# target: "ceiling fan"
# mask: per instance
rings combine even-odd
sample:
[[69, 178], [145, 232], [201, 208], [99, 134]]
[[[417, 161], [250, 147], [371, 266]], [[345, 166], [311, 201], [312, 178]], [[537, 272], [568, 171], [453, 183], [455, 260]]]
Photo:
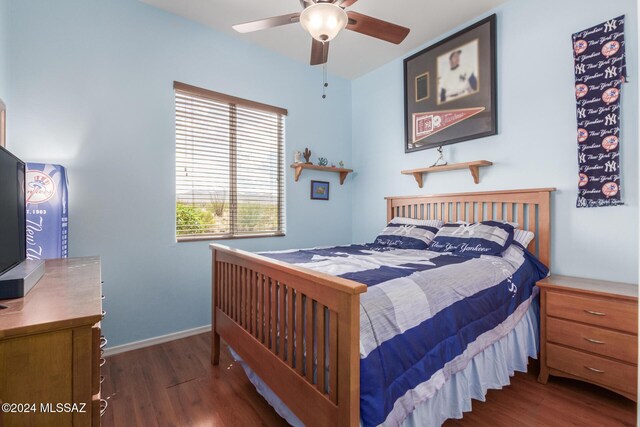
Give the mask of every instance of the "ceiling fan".
[[396, 44], [401, 43], [409, 33], [410, 29], [352, 11], [345, 11], [346, 8], [354, 4], [358, 0], [300, 0], [303, 11], [235, 25], [232, 27], [238, 32], [245, 33], [299, 22], [304, 29], [312, 36], [312, 44], [310, 65], [317, 65], [327, 63], [329, 43], [343, 28]]

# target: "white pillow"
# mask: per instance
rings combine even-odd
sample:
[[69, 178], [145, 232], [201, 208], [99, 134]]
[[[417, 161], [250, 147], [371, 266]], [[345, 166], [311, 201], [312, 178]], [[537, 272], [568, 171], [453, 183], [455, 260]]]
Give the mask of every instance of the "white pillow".
[[514, 240], [521, 244], [524, 248], [527, 248], [530, 243], [533, 239], [534, 237], [534, 233], [530, 231], [527, 231], [519, 229], [515, 229], [514, 232]]
[[[501, 257], [509, 261], [513, 262], [517, 265], [521, 263], [524, 255], [524, 250], [515, 244], [511, 244], [506, 250], [502, 252]], [[520, 244], [526, 249], [534, 237], [534, 232], [522, 230], [517, 228], [514, 232], [514, 242], [518, 242]]]

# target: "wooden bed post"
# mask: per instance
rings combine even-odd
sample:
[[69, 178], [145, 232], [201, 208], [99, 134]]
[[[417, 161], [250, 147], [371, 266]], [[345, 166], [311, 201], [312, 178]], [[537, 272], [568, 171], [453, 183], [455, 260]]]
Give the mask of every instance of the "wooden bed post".
[[393, 218], [393, 209], [392, 204], [393, 200], [391, 199], [387, 199], [387, 223], [389, 223]]
[[538, 240], [538, 246], [539, 250], [538, 257], [541, 262], [550, 268], [551, 263], [550, 226], [551, 228], [550, 219], [550, 191], [544, 191], [539, 193], [540, 199], [538, 217], [538, 232], [536, 236]]
[[220, 351], [220, 336], [216, 329], [217, 321], [216, 305], [218, 301], [218, 291], [220, 287], [220, 275], [216, 268], [216, 258], [217, 252], [214, 248], [212, 251], [212, 281], [213, 285], [212, 290], [212, 301], [211, 308], [212, 312], [211, 337], [211, 364], [215, 366], [219, 365]]
[[359, 354], [360, 332], [359, 317], [360, 313], [359, 294], [354, 295], [346, 295], [343, 302], [344, 307], [340, 309], [341, 315], [339, 319], [338, 354], [338, 426], [358, 426], [360, 422], [360, 359]]

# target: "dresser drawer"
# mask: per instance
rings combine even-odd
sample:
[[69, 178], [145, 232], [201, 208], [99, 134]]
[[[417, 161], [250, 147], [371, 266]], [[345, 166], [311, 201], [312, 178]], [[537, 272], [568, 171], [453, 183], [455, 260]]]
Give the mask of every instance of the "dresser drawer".
[[557, 369], [583, 379], [619, 390], [632, 395], [636, 395], [637, 373], [637, 368], [628, 364], [611, 360], [553, 344], [547, 343], [546, 349], [547, 355], [547, 365], [548, 367]]
[[617, 301], [585, 296], [580, 296], [550, 291], [546, 291], [546, 315], [563, 318], [637, 334], [637, 304], [625, 301]]
[[637, 344], [637, 336], [629, 334], [577, 323], [570, 321], [548, 317], [547, 324], [546, 339], [549, 341], [617, 359], [633, 364], [637, 364], [638, 349]]

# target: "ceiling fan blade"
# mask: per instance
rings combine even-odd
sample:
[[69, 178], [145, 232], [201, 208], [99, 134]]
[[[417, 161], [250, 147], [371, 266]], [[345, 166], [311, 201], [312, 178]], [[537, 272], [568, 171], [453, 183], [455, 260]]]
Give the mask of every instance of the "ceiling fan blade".
[[263, 19], [240, 24], [233, 25], [233, 29], [241, 33], [251, 32], [275, 27], [285, 25], [296, 22], [299, 22], [300, 13], [292, 13], [290, 14], [284, 15]]
[[339, 0], [335, 3], [339, 6], [345, 8], [350, 6], [357, 2], [357, 0], [343, 0], [341, 1]]
[[396, 44], [400, 44], [406, 37], [411, 29], [388, 22], [352, 11], [347, 12], [349, 19], [346, 28], [350, 30], [383, 40]]
[[329, 42], [325, 42], [323, 43], [312, 38], [311, 58], [310, 65], [318, 65], [326, 63], [328, 59]]

